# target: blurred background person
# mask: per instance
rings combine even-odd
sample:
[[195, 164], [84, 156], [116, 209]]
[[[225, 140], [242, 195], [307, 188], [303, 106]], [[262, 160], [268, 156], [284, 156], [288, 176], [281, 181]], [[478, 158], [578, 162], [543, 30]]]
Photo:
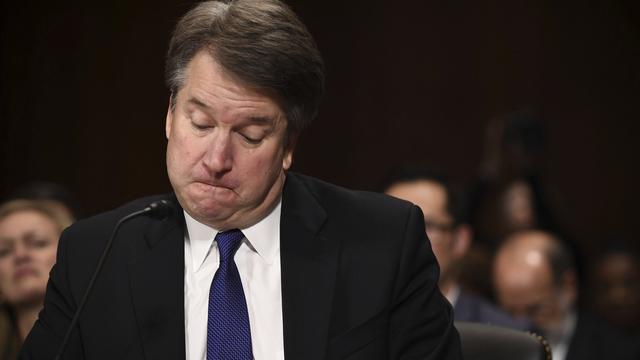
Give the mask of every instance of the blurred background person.
[[68, 211], [61, 211], [59, 204], [48, 200], [13, 200], [0, 205], [0, 353], [1, 359], [15, 359], [20, 345], [32, 327], [42, 307], [49, 273], [55, 262], [58, 239], [63, 229], [72, 223], [73, 219]]
[[487, 125], [484, 142], [484, 150], [479, 179], [474, 185], [471, 200], [471, 212], [479, 240], [495, 246], [508, 234], [516, 231], [534, 228], [556, 231], [557, 227], [548, 202], [548, 197], [540, 178], [540, 163], [544, 153], [546, 141], [545, 131], [537, 118], [536, 112], [530, 108], [524, 108], [508, 114], [492, 118]]
[[531, 320], [551, 345], [554, 360], [625, 359], [638, 359], [638, 352], [631, 339], [613, 330], [600, 321], [582, 311], [578, 310], [577, 303], [579, 291], [574, 260], [570, 251], [557, 237], [548, 232], [533, 230], [525, 230], [509, 236], [498, 250], [494, 262], [494, 281], [497, 298], [500, 305], [514, 316]]
[[440, 266], [439, 288], [454, 307], [454, 320], [492, 324], [524, 330], [531, 328], [527, 322], [514, 319], [482, 297], [476, 296], [464, 290], [457, 281], [460, 275], [462, 261], [472, 241], [473, 233], [471, 227], [464, 220], [464, 206], [461, 194], [455, 190], [453, 185], [443, 177], [428, 170], [419, 168], [411, 169], [407, 168], [399, 171], [392, 175], [385, 186], [387, 194], [413, 203], [421, 209], [424, 215], [426, 231], [435, 255]]
[[638, 255], [630, 250], [620, 241], [612, 240], [604, 251], [596, 261], [593, 267], [592, 284], [592, 291], [595, 311], [612, 326], [621, 330], [630, 335], [640, 336], [640, 266]]
[[83, 216], [80, 203], [75, 195], [65, 187], [56, 183], [45, 181], [29, 181], [14, 189], [5, 199], [5, 201], [20, 199], [35, 200], [48, 200], [51, 205], [57, 208], [55, 212], [63, 213], [67, 216], [74, 219], [79, 219]]
[[476, 233], [474, 246], [470, 249], [467, 264], [473, 271], [464, 272], [461, 281], [468, 288], [487, 297], [493, 297], [493, 290], [490, 282], [492, 257], [502, 240], [515, 232], [532, 229], [538, 229], [557, 234], [572, 253], [577, 271], [577, 278], [580, 285], [584, 285], [582, 251], [579, 245], [564, 230], [558, 214], [562, 214], [561, 198], [543, 177], [547, 137], [546, 130], [540, 121], [538, 113], [534, 108], [525, 107], [518, 110], [495, 117], [490, 120], [485, 129], [484, 148], [479, 177], [471, 186], [470, 199], [470, 221]]

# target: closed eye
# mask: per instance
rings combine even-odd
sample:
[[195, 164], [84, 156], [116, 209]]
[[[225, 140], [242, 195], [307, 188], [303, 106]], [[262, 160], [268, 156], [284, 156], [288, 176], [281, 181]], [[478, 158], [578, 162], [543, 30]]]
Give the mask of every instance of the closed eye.
[[207, 130], [213, 127], [213, 126], [206, 124], [199, 124], [195, 122], [192, 119], [191, 124], [194, 129], [201, 131]]
[[244, 140], [248, 143], [253, 145], [257, 145], [261, 143], [263, 139], [264, 138], [254, 138], [241, 133], [240, 134]]

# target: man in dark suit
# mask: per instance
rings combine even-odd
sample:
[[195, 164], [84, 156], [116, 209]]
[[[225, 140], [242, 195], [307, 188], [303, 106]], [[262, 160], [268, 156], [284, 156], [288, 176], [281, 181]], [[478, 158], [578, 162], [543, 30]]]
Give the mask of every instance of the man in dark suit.
[[399, 170], [391, 176], [386, 187], [386, 193], [395, 197], [409, 201], [419, 206], [423, 213], [427, 234], [440, 267], [439, 287], [443, 293], [454, 307], [454, 319], [458, 321], [491, 324], [522, 330], [531, 330], [529, 322], [516, 320], [495, 306], [486, 299], [468, 292], [460, 285], [459, 280], [462, 262], [472, 240], [472, 229], [464, 220], [461, 196], [454, 189], [452, 184], [444, 177], [426, 169], [416, 167]]
[[558, 237], [546, 232], [533, 230], [525, 230], [509, 236], [499, 249], [494, 260], [494, 282], [499, 303], [514, 316], [530, 319], [550, 344], [554, 360], [636, 359], [640, 357], [637, 346], [630, 338], [609, 328], [605, 322], [597, 320], [577, 307], [578, 290], [575, 264], [570, 252]]
[[120, 208], [77, 223], [63, 234], [59, 246], [57, 263], [51, 273], [44, 308], [21, 353], [22, 359], [50, 359], [57, 351], [114, 227], [122, 218], [160, 199], [172, 201], [171, 213], [161, 218], [143, 214], [125, 221], [114, 239], [112, 248], [71, 336], [63, 359], [460, 359], [459, 339], [453, 324], [451, 309], [437, 287], [438, 267], [425, 235], [421, 211], [413, 205], [381, 195], [347, 190], [314, 179], [288, 172], [298, 136], [316, 114], [323, 85], [322, 60], [309, 33], [291, 10], [277, 0], [239, 0], [229, 3], [212, 1], [201, 3], [180, 20], [171, 40], [167, 61], [167, 81], [172, 92], [166, 122], [168, 176], [176, 194], [139, 200]]

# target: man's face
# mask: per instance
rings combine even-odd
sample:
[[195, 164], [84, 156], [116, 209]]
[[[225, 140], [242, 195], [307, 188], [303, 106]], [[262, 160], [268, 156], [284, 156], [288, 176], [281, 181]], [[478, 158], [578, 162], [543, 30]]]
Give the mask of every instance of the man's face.
[[176, 104], [174, 109], [169, 108], [166, 121], [167, 151], [167, 165], [170, 181], [181, 205], [194, 218], [219, 230], [247, 227], [257, 222], [268, 214], [280, 196], [285, 177], [285, 171], [291, 166], [293, 150], [284, 143], [287, 124], [285, 115], [273, 96], [265, 92], [245, 85], [226, 71], [205, 51], [201, 51], [193, 58], [186, 71], [186, 79], [183, 87], [176, 95]]
[[442, 276], [446, 276], [452, 262], [458, 257], [455, 251], [454, 240], [453, 218], [447, 211], [447, 197], [445, 188], [441, 185], [435, 182], [426, 180], [417, 180], [419, 181], [403, 182], [395, 184], [387, 190], [387, 194], [405, 200], [412, 202], [420, 208], [424, 214], [426, 231], [434, 252], [440, 266]]
[[640, 326], [640, 268], [634, 257], [627, 253], [620, 252], [608, 254], [601, 259], [596, 268], [594, 279], [595, 291], [593, 292], [595, 297], [595, 303], [601, 314], [606, 319], [616, 326], [628, 330], [634, 330]]
[[535, 324], [544, 334], [552, 340], [561, 335], [564, 324], [564, 319], [573, 307], [574, 299], [573, 288], [567, 284], [558, 284], [553, 281], [552, 273], [549, 265], [540, 253], [533, 253], [522, 261], [497, 257], [494, 272], [494, 283], [498, 302], [504, 309], [515, 317], [527, 319]]
[[11, 305], [21, 305], [29, 303], [39, 303], [43, 300], [50, 271], [56, 260], [56, 250], [60, 233], [58, 226], [48, 217], [36, 211], [30, 210], [21, 210], [13, 213], [0, 220], [0, 292], [4, 300]]

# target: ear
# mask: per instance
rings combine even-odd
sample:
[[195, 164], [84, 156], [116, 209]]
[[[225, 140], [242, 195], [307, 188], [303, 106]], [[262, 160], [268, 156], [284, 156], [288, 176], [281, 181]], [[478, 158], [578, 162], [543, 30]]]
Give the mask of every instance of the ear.
[[289, 170], [293, 162], [293, 154], [295, 147], [297, 143], [298, 137], [297, 135], [288, 135], [286, 141], [284, 151], [283, 162], [283, 166], [282, 164], [284, 171]]
[[173, 101], [173, 92], [170, 96], [169, 101], [166, 118], [165, 127], [166, 138], [169, 139], [171, 131], [173, 119], [173, 114], [174, 110], [172, 105]]
[[459, 224], [454, 230], [454, 238], [453, 247], [452, 251], [456, 258], [462, 258], [467, 252], [471, 244], [472, 240], [473, 232], [471, 228], [468, 224]]

